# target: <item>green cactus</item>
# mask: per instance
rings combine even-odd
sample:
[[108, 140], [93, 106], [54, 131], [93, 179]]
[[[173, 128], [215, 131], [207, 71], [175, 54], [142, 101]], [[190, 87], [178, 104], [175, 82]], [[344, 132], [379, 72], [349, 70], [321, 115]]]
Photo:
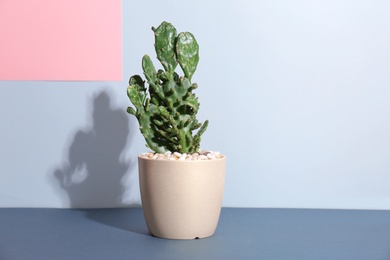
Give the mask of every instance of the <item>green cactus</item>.
[[[139, 75], [135, 75], [130, 78], [127, 90], [128, 97], [135, 108], [128, 107], [127, 112], [135, 116], [139, 123], [140, 130], [146, 141], [146, 146], [155, 152], [162, 153], [169, 151], [173, 152], [188, 153], [197, 152], [200, 147], [201, 135], [206, 131], [208, 124], [208, 119], [203, 124], [199, 123], [196, 117], [199, 107], [198, 99], [192, 91], [197, 88], [197, 83], [191, 83], [192, 77], [196, 69], [199, 59], [199, 46], [194, 36], [188, 32], [184, 32], [177, 35], [177, 31], [173, 25], [164, 21], [158, 28], [152, 27], [155, 37], [155, 48], [158, 60], [160, 61], [164, 69], [156, 70], [149, 56], [145, 55], [142, 60], [142, 67], [148, 86], [148, 90], [145, 86], [145, 82]], [[175, 71], [178, 63], [182, 69], [185, 75], [180, 77]], [[197, 130], [195, 134], [192, 133]]]

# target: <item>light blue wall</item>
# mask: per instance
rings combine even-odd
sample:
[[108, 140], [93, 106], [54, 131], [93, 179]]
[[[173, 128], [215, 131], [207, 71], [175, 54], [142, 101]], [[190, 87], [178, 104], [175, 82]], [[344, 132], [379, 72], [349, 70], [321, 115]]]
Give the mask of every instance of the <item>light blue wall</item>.
[[210, 126], [203, 139], [203, 148], [221, 151], [228, 156], [228, 165], [224, 206], [253, 207], [355, 208], [374, 209], [390, 209], [390, 18], [390, 3], [383, 1], [202, 1], [123, 1], [123, 82], [0, 82], [0, 207], [109, 207], [140, 205], [136, 159], [137, 154], [145, 151], [144, 142], [138, 131], [136, 121], [124, 112], [129, 103], [126, 94], [127, 81], [130, 74], [141, 74], [140, 61], [145, 52], [154, 57], [152, 26], [158, 26], [161, 21], [166, 20], [173, 23], [179, 31], [191, 31], [199, 41], [201, 60], [193, 80], [199, 84], [197, 92], [201, 103], [200, 120], [210, 119]]

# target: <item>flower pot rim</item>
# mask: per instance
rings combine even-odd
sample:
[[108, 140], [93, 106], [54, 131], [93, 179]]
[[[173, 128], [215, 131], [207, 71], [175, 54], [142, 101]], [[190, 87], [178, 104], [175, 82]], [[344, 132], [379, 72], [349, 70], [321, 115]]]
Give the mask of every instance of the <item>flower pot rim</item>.
[[155, 159], [142, 156], [142, 154], [139, 154], [138, 156], [138, 160], [139, 159], [147, 161], [154, 161], [160, 163], [207, 163], [218, 162], [226, 160], [226, 156], [224, 154], [222, 158], [218, 158], [203, 160], [177, 160]]

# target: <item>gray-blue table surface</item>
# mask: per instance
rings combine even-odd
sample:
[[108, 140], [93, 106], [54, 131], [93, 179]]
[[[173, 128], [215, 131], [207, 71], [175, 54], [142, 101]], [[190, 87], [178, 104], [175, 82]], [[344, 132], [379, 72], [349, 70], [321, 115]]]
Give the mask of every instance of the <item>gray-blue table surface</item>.
[[334, 210], [300, 209], [265, 209], [223, 208], [216, 233], [210, 238], [183, 241], [162, 239], [149, 236], [141, 208], [102, 209], [51, 209], [1, 208], [0, 213], [0, 260], [35, 260], [110, 259], [275, 259], [354, 259], [374, 260], [390, 259], [390, 211]]

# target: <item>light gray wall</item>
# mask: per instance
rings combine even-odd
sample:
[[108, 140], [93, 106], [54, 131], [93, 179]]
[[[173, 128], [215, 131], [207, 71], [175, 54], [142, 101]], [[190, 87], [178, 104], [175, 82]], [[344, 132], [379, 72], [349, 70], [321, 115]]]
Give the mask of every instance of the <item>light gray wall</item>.
[[146, 150], [135, 120], [124, 112], [129, 102], [126, 93], [128, 76], [141, 73], [140, 61], [143, 54], [147, 53], [154, 57], [152, 26], [158, 26], [161, 21], [166, 20], [173, 23], [179, 31], [191, 31], [200, 43], [201, 59], [193, 80], [199, 84], [197, 92], [201, 103], [200, 120], [210, 119], [210, 126], [203, 139], [203, 148], [221, 151], [228, 156], [228, 164], [224, 206], [245, 207], [281, 207], [390, 209], [390, 15], [390, 4], [386, 1], [190, 1], [123, 1], [123, 82], [54, 82], [28, 81], [0, 82], [0, 207], [109, 207], [140, 205], [136, 159], [137, 154]]

